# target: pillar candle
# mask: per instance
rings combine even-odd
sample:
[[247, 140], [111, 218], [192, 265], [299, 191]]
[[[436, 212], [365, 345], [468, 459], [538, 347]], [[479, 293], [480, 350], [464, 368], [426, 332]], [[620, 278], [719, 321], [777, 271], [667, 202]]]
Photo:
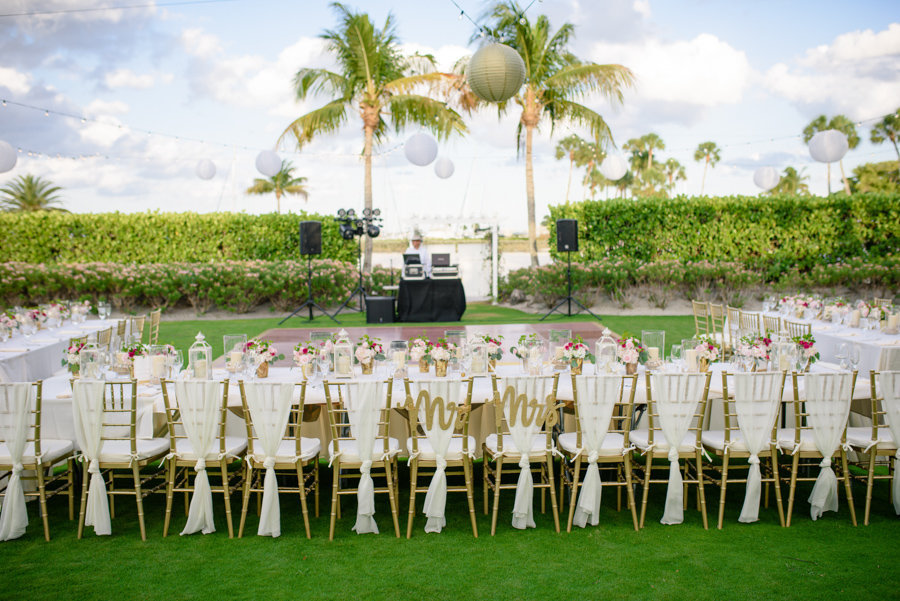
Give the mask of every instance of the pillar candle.
[[150, 361], [148, 357], [144, 356], [134, 356], [134, 378], [140, 381], [145, 380], [149, 380], [151, 375], [150, 368]]
[[229, 355], [229, 364], [233, 369], [237, 369], [241, 365], [243, 358], [242, 352], [238, 351], [232, 351]]
[[150, 372], [152, 378], [164, 378], [166, 371], [166, 355], [155, 355], [151, 357]]
[[849, 325], [851, 327], [859, 327], [861, 314], [859, 310], [853, 310], [851, 313]]
[[399, 369], [405, 366], [406, 362], [406, 355], [405, 351], [401, 350], [395, 350], [392, 357], [393, 363], [396, 368]]
[[351, 373], [350, 357], [345, 355], [337, 356], [337, 362], [336, 369], [337, 373], [342, 374], [347, 374]]
[[658, 361], [659, 357], [659, 347], [648, 347], [648, 360], [653, 361]]
[[208, 372], [207, 361], [204, 359], [199, 359], [194, 362], [193, 369], [193, 374], [194, 378], [199, 379], [208, 379]]
[[900, 314], [893, 314], [888, 316], [887, 321], [887, 329], [893, 331], [900, 327]]
[[687, 371], [691, 372], [695, 372], [698, 368], [697, 361], [697, 351], [694, 349], [687, 349], [684, 354], [686, 363]]
[[562, 360], [563, 358], [564, 351], [564, 347], [560, 346], [559, 346], [555, 348], [554, 360]]

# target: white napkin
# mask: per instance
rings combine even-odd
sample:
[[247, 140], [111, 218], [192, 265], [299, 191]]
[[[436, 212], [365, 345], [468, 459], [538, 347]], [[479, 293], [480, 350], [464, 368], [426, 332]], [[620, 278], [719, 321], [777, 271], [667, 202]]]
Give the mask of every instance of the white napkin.
[[21, 353], [27, 352], [28, 349], [24, 348], [14, 347], [6, 347], [4, 348], [0, 348], [0, 352]]

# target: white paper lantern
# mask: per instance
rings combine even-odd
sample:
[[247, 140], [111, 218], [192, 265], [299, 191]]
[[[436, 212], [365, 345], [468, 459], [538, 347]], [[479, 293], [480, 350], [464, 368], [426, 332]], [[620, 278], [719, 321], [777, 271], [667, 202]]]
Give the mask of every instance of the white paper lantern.
[[617, 155], [611, 155], [606, 157], [600, 167], [601, 174], [607, 179], [612, 181], [616, 181], [624, 177], [628, 170], [628, 166], [625, 160], [621, 157]]
[[444, 179], [451, 177], [453, 175], [455, 168], [453, 162], [449, 159], [445, 157], [441, 157], [435, 162], [434, 171], [439, 178]]
[[416, 166], [426, 166], [435, 160], [438, 152], [438, 146], [435, 140], [430, 136], [421, 132], [409, 137], [404, 146], [404, 152], [407, 159]]
[[755, 171], [753, 178], [754, 183], [760, 188], [765, 191], [769, 191], [779, 184], [780, 178], [778, 171], [774, 168], [770, 166], [761, 167]]
[[214, 177], [216, 173], [216, 166], [210, 159], [202, 159], [197, 164], [195, 171], [198, 177], [203, 180], [208, 180]]
[[840, 131], [831, 129], [819, 132], [814, 135], [810, 141], [808, 146], [811, 157], [818, 162], [829, 163], [841, 160], [849, 149], [849, 143], [846, 135]]
[[525, 65], [519, 53], [510, 47], [502, 44], [489, 44], [479, 49], [470, 59], [466, 72], [469, 85], [473, 92], [482, 99], [492, 102], [499, 102], [509, 99], [518, 92], [525, 80]]
[[260, 152], [256, 158], [255, 164], [258, 171], [262, 174], [268, 177], [273, 177], [281, 170], [282, 162], [278, 154], [272, 151], [265, 150]]
[[0, 140], [0, 174], [11, 170], [16, 165], [17, 159], [17, 154], [15, 149], [11, 145], [4, 141]]

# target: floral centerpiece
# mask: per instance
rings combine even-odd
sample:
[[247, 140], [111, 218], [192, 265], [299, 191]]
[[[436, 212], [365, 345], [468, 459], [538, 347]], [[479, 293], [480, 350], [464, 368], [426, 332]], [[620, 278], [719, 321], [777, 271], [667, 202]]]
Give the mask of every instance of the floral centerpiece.
[[360, 363], [363, 374], [372, 374], [375, 360], [384, 360], [385, 358], [383, 347], [380, 343], [380, 339], [376, 338], [371, 338], [367, 335], [363, 335], [357, 344], [354, 354], [356, 360]]
[[595, 362], [595, 358], [581, 336], [576, 336], [563, 347], [563, 357], [568, 363], [572, 374], [577, 375], [581, 374], [584, 360]]
[[834, 323], [839, 323], [843, 316], [850, 311], [850, 304], [842, 297], [835, 297], [825, 304], [824, 308], [823, 317], [830, 320]]
[[67, 368], [68, 371], [76, 377], [79, 375], [80, 365], [80, 353], [86, 347], [86, 342], [76, 342], [65, 349], [61, 363], [62, 366]]
[[435, 375], [438, 377], [445, 377], [447, 373], [448, 362], [457, 350], [457, 345], [448, 342], [446, 338], [440, 338], [432, 347], [429, 354], [431, 362], [435, 363]]
[[699, 342], [694, 349], [697, 354], [698, 367], [701, 372], [706, 372], [709, 368], [709, 364], [717, 360], [720, 354], [720, 347], [713, 337], [709, 335], [702, 335], [698, 338]]
[[0, 311], [0, 341], [4, 340], [12, 336], [13, 332], [18, 329], [19, 324], [15, 317], [15, 315], [8, 312]]
[[496, 363], [503, 355], [502, 345], [503, 336], [501, 335], [492, 336], [487, 334], [476, 335], [476, 339], [485, 343], [487, 356], [489, 361], [489, 371], [495, 371]]
[[284, 355], [278, 352], [271, 340], [265, 340], [254, 338], [245, 343], [243, 353], [248, 354], [256, 367], [258, 377], [263, 378], [268, 376], [269, 366], [276, 361], [284, 359]]
[[516, 346], [510, 347], [510, 352], [514, 357], [525, 360], [528, 356], [528, 349], [542, 341], [541, 337], [536, 333], [532, 333], [530, 334], [524, 334], [519, 337]]
[[630, 375], [636, 373], [638, 363], [645, 364], [648, 358], [648, 352], [638, 338], [626, 335], [617, 341], [617, 356], [619, 360], [626, 365], [626, 373]]
[[752, 371], [756, 371], [758, 366], [764, 365], [770, 360], [773, 340], [767, 335], [751, 334], [742, 337], [736, 346], [735, 353], [746, 361]]
[[88, 299], [82, 302], [72, 302], [69, 306], [69, 310], [73, 323], [80, 323], [85, 321], [87, 315], [91, 308], [91, 303]]
[[149, 346], [138, 341], [123, 345], [120, 350], [116, 353], [115, 362], [113, 367], [113, 371], [120, 374], [129, 374], [133, 375], [134, 363], [135, 357], [140, 357], [148, 355], [149, 351]]
[[424, 331], [422, 335], [413, 338], [409, 340], [409, 354], [412, 361], [418, 362], [420, 372], [425, 373], [429, 371], [429, 354], [433, 345], [426, 335]]
[[[319, 353], [320, 345], [308, 340], [306, 343], [301, 342], [294, 346], [293, 351], [293, 358], [294, 364], [300, 368], [304, 378], [309, 378], [309, 369], [310, 363], [314, 362]], [[320, 341], [324, 343], [326, 341]]]
[[818, 360], [820, 356], [815, 344], [816, 344], [815, 338], [810, 334], [805, 334], [793, 337], [791, 340], [800, 347], [801, 356], [800, 357], [804, 364], [803, 371], [809, 371], [810, 366]]

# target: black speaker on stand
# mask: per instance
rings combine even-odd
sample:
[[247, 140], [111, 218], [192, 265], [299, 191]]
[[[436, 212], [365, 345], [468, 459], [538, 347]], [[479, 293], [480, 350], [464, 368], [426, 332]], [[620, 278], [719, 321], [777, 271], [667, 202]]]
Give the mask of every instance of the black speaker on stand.
[[559, 219], [556, 224], [557, 234], [557, 252], [566, 252], [568, 261], [567, 268], [567, 276], [568, 294], [541, 318], [541, 322], [558, 310], [565, 304], [567, 305], [567, 315], [572, 316], [572, 303], [596, 319], [601, 320], [601, 318], [593, 313], [576, 299], [572, 295], [571, 260], [571, 252], [578, 252], [578, 239], [577, 220], [573, 219]]
[[308, 296], [305, 302], [279, 323], [280, 325], [306, 308], [308, 308], [310, 322], [313, 318], [313, 308], [317, 309], [337, 323], [340, 323], [313, 300], [311, 282], [312, 276], [311, 261], [312, 255], [320, 255], [322, 251], [322, 239], [321, 222], [317, 221], [302, 221], [299, 226], [299, 240], [300, 254], [307, 257], [308, 265], [308, 275], [307, 279], [308, 291]]

